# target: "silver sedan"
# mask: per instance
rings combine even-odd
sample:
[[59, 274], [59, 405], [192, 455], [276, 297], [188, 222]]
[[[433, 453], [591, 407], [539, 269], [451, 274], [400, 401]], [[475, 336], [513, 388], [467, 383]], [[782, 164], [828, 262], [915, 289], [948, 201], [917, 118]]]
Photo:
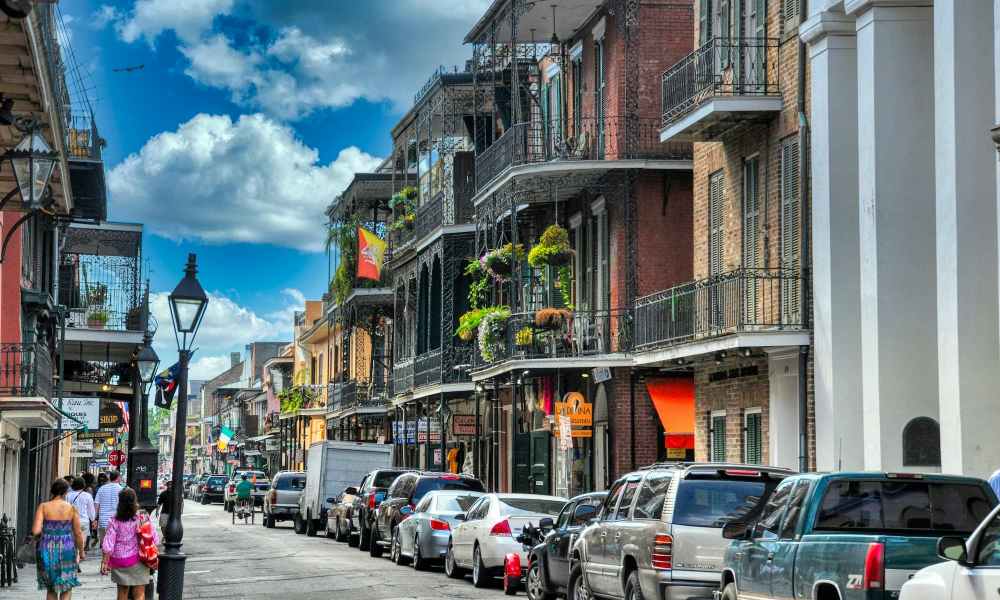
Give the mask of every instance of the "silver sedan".
[[415, 569], [421, 570], [427, 567], [430, 561], [440, 561], [445, 557], [453, 528], [459, 524], [455, 516], [466, 512], [483, 494], [478, 492], [460, 491], [434, 491], [427, 494], [397, 527], [391, 541], [390, 558], [397, 564], [402, 565], [410, 561]]

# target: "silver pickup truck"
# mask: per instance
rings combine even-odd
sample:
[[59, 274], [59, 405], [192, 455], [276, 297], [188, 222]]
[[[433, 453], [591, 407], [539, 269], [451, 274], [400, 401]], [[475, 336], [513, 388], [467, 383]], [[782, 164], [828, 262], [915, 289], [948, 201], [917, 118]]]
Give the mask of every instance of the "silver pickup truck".
[[306, 481], [306, 473], [299, 471], [279, 471], [273, 478], [269, 489], [265, 495], [263, 508], [264, 518], [264, 527], [273, 528], [276, 522], [293, 520], [299, 512], [299, 499], [305, 487]]

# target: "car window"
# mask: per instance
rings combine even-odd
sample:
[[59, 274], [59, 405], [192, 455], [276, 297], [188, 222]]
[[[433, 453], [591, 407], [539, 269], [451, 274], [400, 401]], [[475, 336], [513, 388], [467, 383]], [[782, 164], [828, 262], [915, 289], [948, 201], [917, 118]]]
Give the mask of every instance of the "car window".
[[448, 512], [460, 513], [468, 511], [480, 497], [475, 495], [450, 495], [437, 495], [434, 507], [435, 512], [443, 513]]
[[226, 483], [226, 479], [223, 477], [210, 477], [208, 481], [209, 485], [222, 485]]
[[429, 492], [436, 490], [445, 490], [468, 491], [485, 492], [483, 485], [479, 480], [471, 478], [466, 478], [454, 476], [447, 476], [443, 477], [422, 477], [417, 484], [415, 490], [412, 495], [415, 502]]
[[619, 481], [612, 486], [611, 490], [606, 498], [601, 510], [601, 520], [612, 520], [614, 516], [614, 511], [624, 489], [625, 481]]
[[598, 511], [600, 506], [600, 502], [592, 502], [582, 501], [577, 506], [573, 514], [572, 520], [570, 524], [572, 526], [584, 526], [588, 524], [590, 520], [596, 517]]
[[557, 529], [562, 529], [568, 526], [571, 517], [574, 513], [576, 505], [577, 506], [576, 502], [567, 502], [560, 512], [556, 520], [555, 527]]
[[782, 521], [791, 493], [795, 486], [795, 482], [787, 479], [778, 486], [765, 504], [753, 532], [753, 538], [774, 539], [778, 537]]
[[365, 492], [368, 488], [369, 482], [371, 479], [371, 474], [366, 474], [358, 488], [360, 492]]
[[476, 515], [478, 514], [480, 509], [487, 499], [481, 498], [475, 502], [466, 513], [467, 517], [466, 518], [467, 521], [476, 519]]
[[483, 498], [476, 508], [473, 513], [468, 520], [479, 520], [484, 518], [488, 513], [490, 509], [490, 498]]
[[419, 513], [426, 512], [433, 499], [434, 498], [429, 495], [424, 498], [415, 506], [414, 511], [415, 513]]
[[538, 514], [556, 515], [566, 502], [558, 500], [527, 498], [498, 498], [499, 503], [498, 507], [502, 515], [511, 516], [516, 516]]
[[1000, 513], [997, 514], [983, 531], [979, 541], [979, 545], [976, 550], [975, 563], [978, 566], [1000, 566]]
[[640, 480], [634, 480], [626, 482], [623, 493], [615, 515], [614, 520], [623, 520], [628, 518], [632, 503], [635, 497], [637, 491], [640, 484]]
[[769, 483], [759, 480], [742, 480], [718, 478], [705, 479], [688, 477], [680, 481], [673, 512], [673, 522], [677, 525], [720, 528], [730, 521], [739, 519], [756, 509], [765, 496]]
[[671, 473], [666, 471], [654, 471], [648, 475], [642, 483], [634, 511], [632, 516], [637, 519], [661, 519], [664, 500], [672, 478]]
[[952, 482], [932, 482], [908, 480], [837, 480], [830, 484], [824, 495], [814, 528], [818, 530], [844, 530], [911, 531], [951, 533], [971, 533], [990, 511], [992, 504], [982, 486]]
[[375, 474], [373, 483], [372, 484], [373, 487], [386, 488], [392, 485], [392, 483], [404, 472], [398, 471], [380, 471]]
[[798, 526], [803, 510], [804, 504], [810, 488], [810, 480], [803, 479], [798, 482], [791, 494], [779, 534], [779, 537], [783, 539], [794, 539]]
[[305, 476], [299, 475], [294, 475], [292, 476], [287, 476], [279, 477], [275, 480], [274, 485], [275, 489], [280, 490], [295, 490], [300, 491], [305, 489], [306, 480]]
[[388, 497], [403, 497], [407, 495], [406, 490], [407, 486], [414, 477], [409, 476], [402, 476], [397, 478], [388, 490]]

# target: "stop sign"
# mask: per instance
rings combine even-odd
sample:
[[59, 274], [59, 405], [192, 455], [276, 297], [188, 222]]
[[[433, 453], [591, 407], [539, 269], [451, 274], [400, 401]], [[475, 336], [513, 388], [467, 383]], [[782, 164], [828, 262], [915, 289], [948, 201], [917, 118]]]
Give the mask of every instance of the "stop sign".
[[113, 466], [117, 467], [125, 463], [126, 457], [125, 453], [120, 450], [114, 450], [109, 454], [108, 459]]

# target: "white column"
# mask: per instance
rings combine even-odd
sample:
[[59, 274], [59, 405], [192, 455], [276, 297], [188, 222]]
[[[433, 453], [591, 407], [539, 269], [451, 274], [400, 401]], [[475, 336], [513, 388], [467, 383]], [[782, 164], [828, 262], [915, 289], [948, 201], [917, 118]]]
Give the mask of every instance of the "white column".
[[816, 439], [816, 465], [818, 470], [859, 469], [864, 468], [861, 371], [861, 331], [859, 229], [857, 61], [855, 19], [840, 12], [815, 12], [800, 28], [800, 37], [809, 44], [811, 104], [812, 258], [814, 314], [814, 372]]
[[934, 97], [932, 6], [930, 0], [913, 0], [903, 7], [895, 0], [845, 0], [846, 12], [856, 17], [858, 72], [861, 333], [865, 468], [876, 470], [902, 470], [902, 427], [915, 416], [938, 418], [937, 328], [935, 253]]
[[987, 477], [1000, 465], [1000, 412], [995, 401], [1000, 390], [1000, 329], [998, 323], [998, 283], [996, 151], [989, 134], [994, 117], [993, 3], [962, 0], [937, 0], [934, 7], [935, 165], [937, 228], [938, 370], [943, 471]]

